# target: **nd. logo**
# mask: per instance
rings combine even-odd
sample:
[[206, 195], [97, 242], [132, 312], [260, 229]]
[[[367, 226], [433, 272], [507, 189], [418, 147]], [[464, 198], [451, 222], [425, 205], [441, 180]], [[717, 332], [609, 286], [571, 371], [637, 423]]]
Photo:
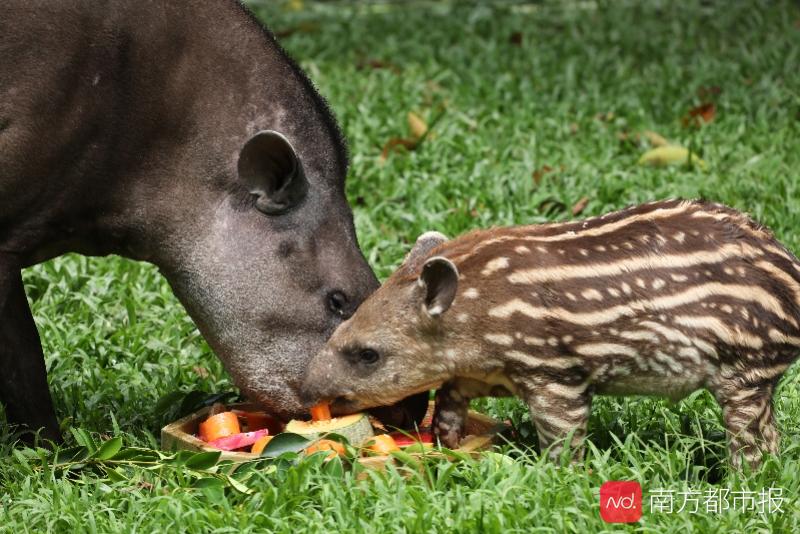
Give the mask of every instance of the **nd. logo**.
[[600, 489], [600, 514], [603, 520], [610, 523], [627, 523], [636, 522], [642, 517], [642, 492], [640, 484], [634, 481], [608, 481], [603, 484]]

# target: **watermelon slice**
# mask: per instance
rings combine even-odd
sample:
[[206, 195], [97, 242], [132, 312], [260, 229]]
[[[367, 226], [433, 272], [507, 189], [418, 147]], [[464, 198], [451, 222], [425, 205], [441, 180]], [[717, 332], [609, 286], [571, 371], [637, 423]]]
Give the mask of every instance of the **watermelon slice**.
[[250, 432], [240, 433], [225, 437], [209, 442], [208, 446], [221, 450], [230, 451], [253, 445], [258, 439], [269, 434], [269, 430], [267, 428]]
[[425, 431], [415, 432], [395, 432], [388, 434], [393, 438], [399, 447], [404, 447], [414, 445], [418, 443], [422, 443], [426, 445], [433, 445], [434, 439], [431, 431]]

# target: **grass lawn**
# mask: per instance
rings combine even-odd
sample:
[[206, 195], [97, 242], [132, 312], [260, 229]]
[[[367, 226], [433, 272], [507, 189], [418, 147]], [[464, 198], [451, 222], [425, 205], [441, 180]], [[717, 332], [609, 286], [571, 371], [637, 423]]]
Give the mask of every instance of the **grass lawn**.
[[[549, 2], [544, 4], [395, 2], [355, 5], [345, 2], [308, 2], [295, 12], [276, 2], [251, 3], [328, 98], [348, 137], [353, 161], [348, 186], [363, 250], [381, 278], [389, 275], [419, 233], [433, 228], [453, 236], [471, 228], [571, 218], [574, 204], [589, 198], [581, 215], [593, 215], [637, 202], [668, 197], [707, 197], [747, 211], [769, 226], [797, 254], [800, 243], [800, 9], [791, 2]], [[754, 473], [733, 472], [727, 467], [719, 408], [708, 393], [700, 392], [677, 404], [651, 398], [596, 399], [590, 426], [590, 449], [582, 466], [552, 465], [533, 450], [504, 449], [509, 453], [461, 463], [429, 462], [424, 472], [405, 480], [397, 469], [359, 482], [348, 469], [311, 460], [249, 474], [250, 496], [230, 488], [192, 489], [182, 469], [128, 470], [128, 480], [114, 481], [98, 469], [84, 469], [68, 476], [36, 468], [28, 453], [12, 452], [13, 438], [0, 426], [0, 532], [264, 532], [610, 532], [618, 528], [599, 519], [598, 487], [606, 480], [637, 480], [644, 489], [644, 516], [638, 524], [620, 528], [650, 532], [800, 532], [800, 367], [787, 372], [775, 400], [783, 452]], [[25, 281], [44, 344], [56, 408], [64, 426], [84, 429], [96, 439], [119, 435], [125, 444], [155, 448], [164, 418], [153, 409], [160, 396], [175, 390], [227, 391], [233, 385], [153, 266], [115, 258], [90, 259], [70, 255], [26, 271]], [[648, 129], [698, 152], [708, 168], [649, 168], [636, 163], [649, 144], [641, 134]], [[476, 407], [516, 424], [523, 445], [533, 439], [528, 415], [519, 400], [477, 401]], [[409, 136], [408, 111], [436, 124], [416, 152], [394, 151], [382, 162], [382, 147], [392, 138]], [[744, 511], [741, 496], [771, 487], [782, 490], [780, 512]], [[698, 128], [685, 127], [680, 119], [703, 102], [715, 102], [715, 120]], [[651, 510], [650, 499], [659, 490], [673, 491], [673, 513]], [[729, 491], [727, 511], [707, 510], [719, 490]]]

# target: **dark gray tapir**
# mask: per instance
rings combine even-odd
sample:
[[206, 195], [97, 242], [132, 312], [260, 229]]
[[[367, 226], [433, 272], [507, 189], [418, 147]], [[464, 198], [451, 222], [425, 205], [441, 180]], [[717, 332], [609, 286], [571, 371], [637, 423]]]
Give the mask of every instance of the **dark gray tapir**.
[[92, 255], [118, 254], [156, 264], [244, 394], [284, 417], [296, 415], [302, 409], [296, 393], [307, 362], [334, 330], [378, 284], [359, 249], [343, 187], [348, 164], [342, 136], [323, 99], [265, 29], [235, 0], [3, 0], [0, 4], [0, 394], [9, 422], [42, 431], [42, 437], [59, 439], [59, 428], [50, 399], [41, 347], [21, 281], [20, 269], [71, 251]]

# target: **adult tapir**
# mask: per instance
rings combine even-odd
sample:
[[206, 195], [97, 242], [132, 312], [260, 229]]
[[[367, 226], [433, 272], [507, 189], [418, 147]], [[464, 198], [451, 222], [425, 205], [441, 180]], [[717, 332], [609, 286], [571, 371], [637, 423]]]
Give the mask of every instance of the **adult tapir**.
[[[92, 255], [118, 254], [156, 264], [244, 394], [285, 418], [301, 412], [297, 391], [308, 360], [336, 328], [378, 284], [357, 245], [352, 216], [345, 197], [344, 181], [348, 166], [345, 144], [333, 116], [306, 76], [248, 11], [235, 0], [3, 0], [0, 4], [0, 394], [9, 422], [40, 430], [45, 438], [59, 439], [59, 428], [48, 389], [42, 350], [20, 277], [20, 269], [71, 251]], [[392, 410], [398, 420], [415, 410]], [[424, 406], [424, 398], [405, 406]]]

